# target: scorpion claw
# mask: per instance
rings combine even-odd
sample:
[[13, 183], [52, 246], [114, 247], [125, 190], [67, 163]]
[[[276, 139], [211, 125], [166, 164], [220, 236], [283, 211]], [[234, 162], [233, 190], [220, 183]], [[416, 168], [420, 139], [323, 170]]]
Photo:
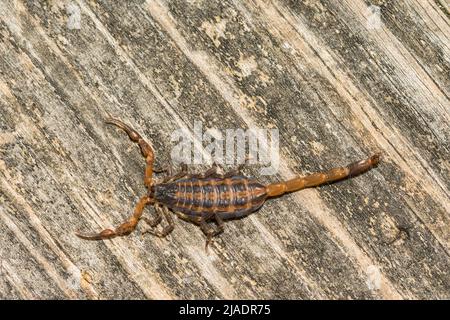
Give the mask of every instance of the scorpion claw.
[[106, 229], [101, 232], [97, 234], [85, 234], [76, 232], [75, 234], [80, 238], [82, 239], [89, 240], [101, 240], [114, 238], [117, 234], [112, 230], [110, 229]]

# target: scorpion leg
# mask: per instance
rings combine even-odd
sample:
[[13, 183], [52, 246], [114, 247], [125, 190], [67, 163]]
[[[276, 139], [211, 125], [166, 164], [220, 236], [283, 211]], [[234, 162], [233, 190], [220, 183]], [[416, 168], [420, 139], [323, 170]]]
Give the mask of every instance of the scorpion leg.
[[218, 166], [215, 162], [212, 167], [210, 169], [206, 170], [204, 174], [200, 174], [199, 177], [200, 178], [216, 177], [220, 177], [221, 176], [218, 172]]
[[230, 178], [230, 177], [242, 175], [242, 170], [243, 170], [245, 166], [247, 161], [252, 159], [252, 157], [251, 156], [247, 156], [244, 160], [244, 163], [239, 164], [236, 169], [233, 169], [229, 171], [222, 175], [222, 178]]
[[170, 213], [169, 209], [165, 207], [157, 207], [156, 211], [157, 210], [161, 210], [163, 214], [166, 221], [167, 221], [167, 225], [161, 230], [147, 230], [143, 233], [149, 233], [158, 237], [163, 238], [165, 237], [173, 231], [174, 227], [174, 222]]
[[134, 231], [136, 227], [146, 205], [152, 201], [148, 196], [143, 196], [139, 201], [135, 208], [132, 216], [126, 221], [120, 225], [114, 230], [110, 229], [106, 229], [97, 234], [90, 234], [76, 233], [77, 236], [83, 239], [88, 240], [101, 240], [114, 238], [114, 237], [127, 235]]
[[164, 166], [164, 167], [156, 169], [153, 169], [154, 172], [159, 173], [165, 172], [166, 173], [161, 182], [162, 183], [168, 182], [173, 174], [173, 168], [168, 164]]
[[152, 219], [145, 217], [140, 218], [145, 221], [151, 228], [154, 228], [161, 223], [162, 219], [161, 211], [156, 208], [159, 208], [159, 205], [155, 205], [155, 210], [156, 216]]
[[222, 178], [229, 178], [233, 176], [237, 176], [242, 175], [242, 171], [244, 168], [246, 164], [246, 162], [254, 158], [250, 157], [252, 156], [248, 156], [244, 158], [244, 163], [239, 164], [236, 169], [233, 169], [227, 172], [223, 175], [222, 174]]
[[199, 216], [191, 216], [181, 212], [178, 211], [174, 213], [181, 219], [185, 221], [193, 223], [197, 225], [201, 225], [199, 224], [203, 221], [203, 217]]
[[235, 176], [237, 176], [242, 174], [241, 172], [244, 166], [244, 164], [240, 164], [236, 169], [232, 170], [229, 171], [222, 176], [222, 178], [229, 178]]
[[220, 167], [215, 161], [212, 166], [212, 167], [207, 170], [202, 174], [192, 174], [187, 177], [192, 178], [197, 178], [202, 179], [211, 177], [215, 177], [220, 178], [224, 176], [218, 172], [218, 170]]
[[115, 125], [126, 132], [131, 140], [132, 141], [139, 144], [141, 152], [146, 159], [146, 165], [144, 183], [146, 187], [150, 187], [152, 183], [153, 166], [154, 158], [154, 153], [151, 146], [133, 129], [119, 120], [111, 118], [106, 120], [106, 123]]
[[[198, 216], [192, 216], [185, 214], [181, 212], [175, 212], [178, 217], [188, 222], [195, 223], [193, 224], [199, 225], [202, 231], [207, 237], [205, 246], [205, 250], [208, 251], [208, 247], [214, 237], [218, 235], [224, 231], [224, 223], [218, 214], [212, 213], [204, 217]], [[217, 225], [216, 229], [209, 224], [207, 222], [212, 216], [215, 220]]]
[[210, 216], [203, 218], [200, 223], [200, 227], [203, 232], [206, 236], [207, 237], [205, 245], [205, 251], [208, 251], [208, 247], [211, 242], [212, 242], [213, 238], [217, 236], [223, 232], [224, 230], [224, 223], [223, 221], [217, 213], [213, 213], [212, 216], [214, 219], [216, 224], [216, 228], [212, 227], [211, 224], [206, 223]]
[[181, 171], [173, 175], [171, 173], [166, 177], [165, 177], [163, 181], [164, 183], [169, 182], [171, 182], [185, 177], [188, 176], [188, 171], [187, 166], [184, 162], [181, 166]]
[[160, 168], [153, 168], [153, 172], [158, 173], [166, 172], [167, 175], [170, 176], [172, 175], [172, 167], [170, 165], [166, 165]]
[[192, 216], [178, 211], [174, 213], [179, 217], [177, 218], [179, 218], [187, 222], [188, 222], [192, 223], [196, 225], [200, 225], [204, 218], [200, 216]]

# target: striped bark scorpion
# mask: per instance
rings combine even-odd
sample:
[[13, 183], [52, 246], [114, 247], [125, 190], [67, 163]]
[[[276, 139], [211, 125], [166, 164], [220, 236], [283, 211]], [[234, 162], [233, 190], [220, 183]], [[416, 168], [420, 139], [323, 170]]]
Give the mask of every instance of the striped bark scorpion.
[[[287, 193], [318, 186], [358, 175], [367, 171], [376, 166], [380, 159], [380, 154], [375, 154], [367, 159], [355, 162], [345, 167], [334, 168], [328, 171], [311, 174], [303, 177], [297, 177], [290, 180], [264, 185], [254, 179], [244, 176], [240, 172], [240, 168], [224, 174], [219, 173], [217, 164], [202, 174], [188, 174], [186, 165], [182, 165], [182, 170], [176, 174], [172, 174], [171, 169], [158, 170], [154, 169], [154, 153], [152, 147], [134, 130], [119, 120], [109, 118], [106, 123], [113, 124], [126, 132], [131, 140], [138, 144], [146, 162], [144, 183], [149, 192], [139, 200], [132, 215], [123, 223], [113, 230], [106, 229], [97, 234], [91, 234], [75, 233], [78, 237], [88, 240], [101, 240], [128, 235], [135, 230], [140, 219], [144, 220], [151, 227], [147, 232], [162, 238], [167, 236], [174, 228], [174, 222], [170, 211], [174, 212], [179, 218], [198, 225], [206, 236], [205, 250], [213, 238], [224, 231], [224, 220], [242, 218], [259, 209], [268, 198], [280, 196]], [[151, 219], [142, 216], [145, 205], [154, 205], [156, 215]], [[168, 174], [160, 183], [153, 181], [153, 172], [164, 172]], [[162, 228], [157, 228], [164, 218], [167, 224]]]

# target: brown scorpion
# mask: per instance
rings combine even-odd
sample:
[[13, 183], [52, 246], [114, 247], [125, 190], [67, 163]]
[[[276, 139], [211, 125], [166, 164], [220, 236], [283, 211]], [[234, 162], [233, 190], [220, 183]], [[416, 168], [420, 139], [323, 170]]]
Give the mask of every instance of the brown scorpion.
[[[141, 198], [136, 206], [132, 215], [123, 223], [113, 230], [106, 229], [97, 234], [86, 234], [76, 233], [80, 238], [90, 240], [102, 240], [127, 235], [134, 231], [140, 219], [144, 219], [152, 229], [145, 231], [159, 237], [166, 237], [174, 228], [174, 223], [170, 210], [175, 212], [181, 219], [198, 224], [207, 238], [205, 249], [213, 238], [223, 231], [224, 220], [240, 218], [246, 216], [260, 208], [268, 198], [282, 195], [286, 193], [317, 186], [355, 176], [367, 171], [377, 165], [380, 159], [380, 154], [376, 154], [367, 159], [355, 162], [345, 167], [335, 168], [325, 172], [316, 173], [281, 182], [273, 183], [266, 186], [251, 178], [241, 175], [240, 170], [234, 170], [224, 174], [219, 174], [217, 164], [202, 174], [188, 174], [186, 165], [183, 165], [182, 170], [176, 174], [172, 174], [170, 169], [154, 170], [154, 153], [151, 146], [134, 130], [119, 120], [108, 118], [107, 123], [115, 125], [126, 132], [131, 140], [139, 145], [141, 151], [146, 160], [144, 183], [149, 192]], [[142, 216], [144, 207], [151, 203], [155, 209], [156, 215], [152, 220]], [[161, 183], [153, 182], [153, 172], [162, 172], [166, 170], [168, 174]], [[167, 223], [160, 231], [156, 227], [162, 222], [163, 216]]]

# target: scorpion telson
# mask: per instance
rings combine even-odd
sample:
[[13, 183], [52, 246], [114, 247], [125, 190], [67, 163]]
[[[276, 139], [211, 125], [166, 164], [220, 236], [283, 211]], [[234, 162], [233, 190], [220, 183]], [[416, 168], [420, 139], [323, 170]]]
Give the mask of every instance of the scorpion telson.
[[[130, 234], [136, 227], [140, 219], [146, 221], [151, 228], [147, 232], [159, 237], [166, 237], [174, 228], [171, 211], [182, 219], [198, 225], [206, 236], [206, 249], [212, 238], [223, 232], [224, 220], [244, 217], [257, 210], [262, 206], [267, 198], [279, 196], [283, 194], [340, 180], [358, 175], [369, 170], [378, 164], [381, 154], [376, 154], [367, 159], [353, 163], [345, 167], [335, 168], [328, 171], [313, 174], [267, 185], [262, 184], [251, 178], [244, 176], [237, 170], [222, 174], [218, 173], [218, 166], [214, 165], [203, 174], [188, 174], [186, 165], [183, 165], [182, 170], [176, 174], [172, 174], [170, 169], [158, 171], [167, 171], [167, 176], [160, 182], [154, 182], [153, 177], [153, 172], [159, 172], [153, 168], [154, 160], [154, 153], [150, 145], [134, 130], [119, 120], [108, 118], [107, 123], [115, 125], [126, 132], [132, 141], [138, 144], [146, 162], [144, 183], [148, 190], [148, 194], [141, 198], [136, 206], [132, 215], [123, 223], [113, 230], [106, 229], [97, 234], [88, 234], [76, 233], [80, 238], [91, 240], [102, 240]], [[154, 206], [156, 215], [151, 219], [142, 217], [145, 206], [150, 204]], [[164, 218], [166, 222], [164, 228], [157, 228]]]

